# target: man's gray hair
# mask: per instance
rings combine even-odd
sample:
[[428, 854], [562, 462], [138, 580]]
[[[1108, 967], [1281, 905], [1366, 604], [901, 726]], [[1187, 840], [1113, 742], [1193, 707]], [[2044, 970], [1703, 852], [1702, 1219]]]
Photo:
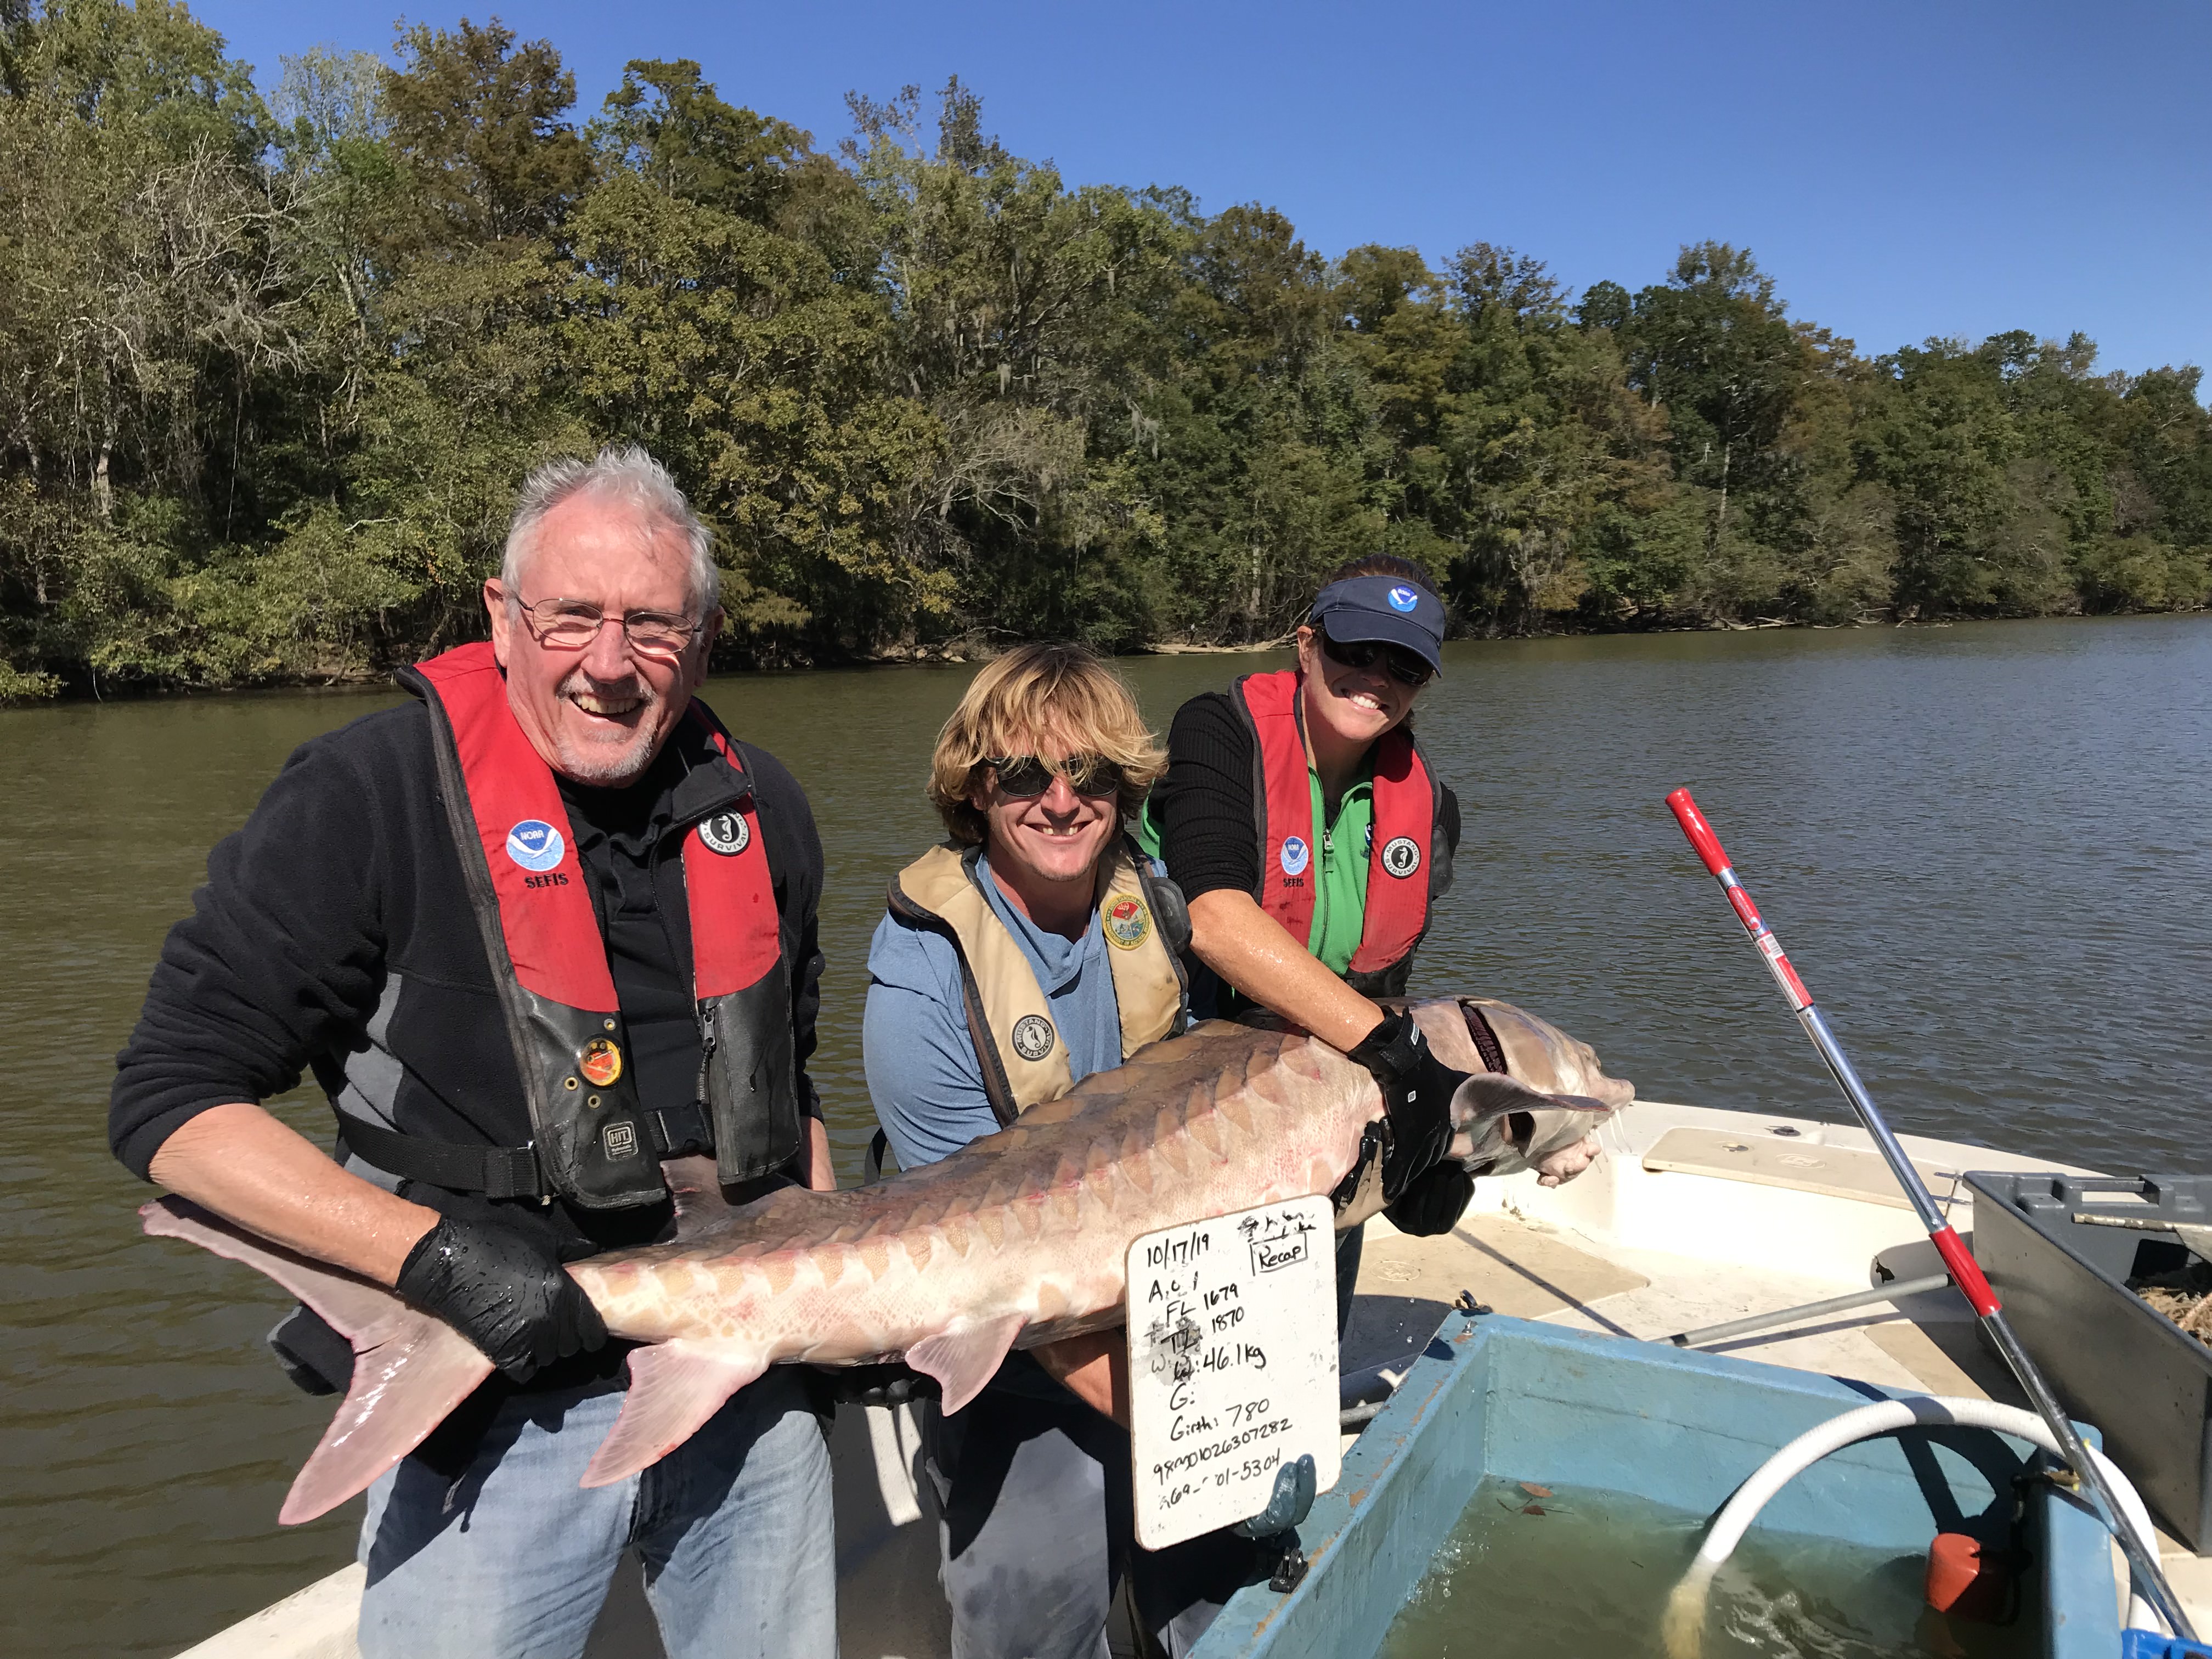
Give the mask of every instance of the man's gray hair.
[[512, 605], [520, 605], [519, 582], [539, 523], [562, 502], [582, 494], [618, 502], [680, 531], [688, 541], [690, 560], [690, 586], [698, 617], [703, 619], [718, 606], [720, 577], [714, 556], [714, 534], [696, 514], [666, 469], [639, 446], [605, 447], [591, 460], [571, 457], [548, 461], [532, 469], [524, 481], [506, 539], [500, 579]]

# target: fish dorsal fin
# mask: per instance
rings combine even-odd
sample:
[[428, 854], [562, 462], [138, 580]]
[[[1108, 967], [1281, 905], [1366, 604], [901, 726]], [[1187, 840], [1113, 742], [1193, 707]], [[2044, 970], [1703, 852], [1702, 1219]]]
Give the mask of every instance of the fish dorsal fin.
[[356, 1356], [348, 1391], [316, 1449], [300, 1471], [279, 1513], [280, 1522], [293, 1525], [313, 1519], [361, 1492], [413, 1449], [492, 1372], [491, 1361], [449, 1325], [410, 1306], [392, 1291], [336, 1267], [298, 1255], [178, 1197], [165, 1197], [139, 1212], [147, 1234], [183, 1239], [265, 1273], [311, 1307], [350, 1342]]
[[708, 1242], [734, 1252], [757, 1247], [772, 1249], [780, 1227], [815, 1228], [835, 1205], [838, 1195], [793, 1186], [778, 1188], [744, 1204], [732, 1204], [720, 1184], [715, 1162], [710, 1156], [688, 1156], [662, 1161], [661, 1168], [674, 1203], [676, 1219], [674, 1243], [690, 1246]]
[[687, 1243], [713, 1231], [733, 1214], [733, 1208], [722, 1195], [716, 1164], [712, 1158], [695, 1155], [662, 1160], [661, 1167], [673, 1200], [676, 1215], [676, 1242]]
[[649, 1467], [690, 1437], [738, 1390], [761, 1376], [768, 1362], [756, 1347], [680, 1339], [635, 1350], [629, 1357], [629, 1383], [617, 1421], [595, 1454], [580, 1484], [586, 1488], [611, 1485]]
[[977, 1395], [1000, 1367], [1026, 1322], [1024, 1316], [1011, 1313], [1000, 1319], [938, 1333], [910, 1346], [904, 1353], [908, 1365], [936, 1379], [942, 1391], [941, 1410], [947, 1415], [958, 1412]]

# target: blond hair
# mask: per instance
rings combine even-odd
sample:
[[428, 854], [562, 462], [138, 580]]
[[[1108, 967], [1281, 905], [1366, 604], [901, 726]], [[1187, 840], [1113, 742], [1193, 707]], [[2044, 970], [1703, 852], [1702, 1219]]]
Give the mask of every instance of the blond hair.
[[1065, 745], [1066, 754], [1048, 757], [1056, 775], [1063, 760], [1078, 756], [1098, 755], [1121, 769], [1118, 809], [1124, 818], [1134, 816], [1165, 767], [1164, 752], [1145, 723], [1130, 688], [1099, 656], [1081, 645], [1033, 642], [1001, 654], [981, 669], [939, 733], [927, 792], [956, 842], [978, 846], [986, 839], [987, 820], [969, 799], [990, 763], [1029, 752], [1036, 746]]

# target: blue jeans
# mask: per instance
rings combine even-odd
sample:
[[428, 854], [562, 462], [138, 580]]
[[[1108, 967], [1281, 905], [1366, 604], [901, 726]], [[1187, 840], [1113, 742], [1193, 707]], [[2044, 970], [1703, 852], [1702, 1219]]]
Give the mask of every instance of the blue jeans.
[[635, 1547], [644, 1562], [648, 1597], [670, 1659], [834, 1659], [836, 1651], [831, 1479], [824, 1438], [793, 1372], [778, 1366], [732, 1398], [690, 1441], [629, 1480], [586, 1491], [577, 1483], [625, 1398], [619, 1391], [580, 1399], [574, 1391], [513, 1395], [501, 1406], [471, 1462], [456, 1481], [410, 1456], [370, 1487], [359, 1553], [368, 1570], [358, 1637], [362, 1659], [573, 1659], [582, 1653], [622, 1553]]

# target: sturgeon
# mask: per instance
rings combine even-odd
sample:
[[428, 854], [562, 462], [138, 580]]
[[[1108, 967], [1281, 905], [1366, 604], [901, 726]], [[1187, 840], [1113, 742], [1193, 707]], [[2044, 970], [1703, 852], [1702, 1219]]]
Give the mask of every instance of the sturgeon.
[[[855, 1364], [897, 1358], [938, 1381], [946, 1413], [970, 1401], [1010, 1351], [1121, 1323], [1127, 1248], [1141, 1235], [1261, 1205], [1333, 1192], [1357, 1162], [1364, 1128], [1382, 1114], [1379, 1087], [1366, 1069], [1305, 1032], [1213, 1021], [1154, 1044], [950, 1158], [874, 1186], [823, 1194], [787, 1188], [742, 1207], [720, 1204], [708, 1160], [671, 1165], [680, 1218], [673, 1243], [606, 1253], [568, 1266], [614, 1337], [633, 1340], [625, 1403], [581, 1482], [588, 1487], [623, 1480], [683, 1443], [734, 1393], [777, 1362]], [[325, 1317], [356, 1352], [350, 1388], [279, 1511], [285, 1524], [311, 1520], [356, 1494], [405, 1455], [492, 1373], [491, 1363], [459, 1333], [380, 1285], [294, 1252], [173, 1196], [141, 1209], [147, 1233], [185, 1239], [262, 1271]], [[1455, 1094], [1453, 1153], [1473, 1168], [1505, 1174], [1579, 1140], [1632, 1098], [1632, 1085], [1605, 1075], [1589, 1047], [1507, 1004], [1470, 998], [1412, 1005], [1441, 1061], [1474, 1074]], [[1467, 1009], [1480, 1009], [1507, 1064], [1503, 1074], [1486, 1071]], [[1508, 1135], [1509, 1118], [1527, 1113], [1534, 1133]]]

